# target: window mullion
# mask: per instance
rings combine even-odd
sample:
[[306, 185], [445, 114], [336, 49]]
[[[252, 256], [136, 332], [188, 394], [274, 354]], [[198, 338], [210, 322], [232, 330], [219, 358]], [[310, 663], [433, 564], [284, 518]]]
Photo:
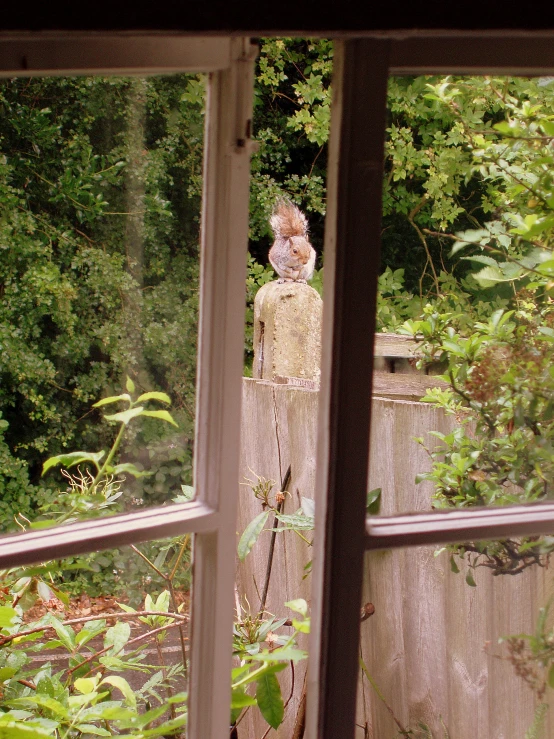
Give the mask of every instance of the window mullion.
[[380, 236], [383, 156], [389, 42], [375, 39], [339, 42], [335, 46], [331, 135], [328, 171], [328, 200], [325, 240], [325, 296], [322, 345], [323, 349], [316, 487], [316, 510], [312, 610], [313, 616], [308, 680], [307, 739], [353, 739], [355, 731], [359, 630], [365, 542], [364, 524], [368, 474], [373, 348]]
[[238, 489], [240, 445], [240, 407], [242, 383], [246, 267], [248, 235], [249, 167], [254, 49], [246, 39], [233, 39], [231, 68], [211, 75], [207, 109], [202, 226], [202, 263], [195, 473], [195, 486], [199, 501], [217, 509], [219, 525], [214, 532], [196, 535], [194, 543], [191, 656], [191, 679], [189, 699], [189, 739], [222, 739], [229, 736], [231, 654], [234, 599], [236, 513]]

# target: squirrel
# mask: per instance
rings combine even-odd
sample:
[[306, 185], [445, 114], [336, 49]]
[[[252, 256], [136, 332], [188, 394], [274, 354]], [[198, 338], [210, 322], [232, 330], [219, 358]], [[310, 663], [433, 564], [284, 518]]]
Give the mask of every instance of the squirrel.
[[279, 276], [278, 282], [299, 282], [304, 283], [312, 277], [315, 265], [316, 253], [308, 239], [308, 223], [305, 216], [296, 205], [284, 199], [277, 200], [277, 202], [270, 219], [270, 224], [275, 237], [274, 242], [269, 251], [269, 260], [272, 266]]

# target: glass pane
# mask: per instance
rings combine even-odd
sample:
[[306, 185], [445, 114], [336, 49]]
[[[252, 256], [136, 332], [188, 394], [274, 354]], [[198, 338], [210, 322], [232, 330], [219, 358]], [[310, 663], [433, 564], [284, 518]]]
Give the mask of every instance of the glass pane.
[[1, 725], [7, 725], [7, 733], [34, 727], [43, 735], [86, 737], [93, 735], [108, 736], [157, 730], [163, 735], [184, 735], [188, 678], [189, 600], [191, 575], [190, 556], [190, 539], [188, 535], [177, 539], [153, 542], [0, 572], [0, 673], [4, 688], [0, 697]]
[[[391, 78], [388, 93], [389, 116], [385, 152], [382, 267], [377, 318], [375, 391], [369, 491], [380, 490], [381, 513], [390, 514], [428, 509], [538, 502], [552, 498], [554, 384], [551, 362], [554, 313], [552, 299], [552, 116], [554, 112], [554, 84], [552, 78], [464, 77]], [[552, 542], [548, 537], [541, 542], [511, 541], [492, 546], [473, 545], [458, 550], [473, 562], [510, 575], [545, 560]]]
[[5, 532], [29, 527], [30, 522], [53, 523], [161, 504], [192, 495], [198, 295], [199, 230], [202, 176], [204, 77], [191, 74], [142, 78], [44, 78], [3, 80], [0, 84], [0, 185], [2, 204], [1, 302], [0, 307], [0, 501], [1, 529]]
[[503, 737], [507, 739], [552, 735], [552, 710], [554, 695], [549, 678], [552, 666], [552, 578], [546, 569], [535, 567], [515, 577], [496, 577], [489, 569], [481, 568], [475, 571], [462, 562], [459, 572], [453, 571], [449, 551], [438, 553], [429, 546], [367, 555], [363, 597], [367, 617], [360, 623], [361, 655], [358, 696], [357, 737], [383, 737], [412, 736], [420, 739], [454, 737]]

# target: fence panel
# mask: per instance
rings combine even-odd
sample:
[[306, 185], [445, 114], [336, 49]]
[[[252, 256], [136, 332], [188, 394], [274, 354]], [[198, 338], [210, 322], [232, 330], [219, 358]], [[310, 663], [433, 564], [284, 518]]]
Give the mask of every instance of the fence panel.
[[[418, 721], [428, 725], [434, 739], [524, 739], [539, 702], [507, 661], [499, 658], [498, 639], [504, 635], [534, 632], [539, 607], [554, 593], [550, 571], [533, 567], [519, 575], [494, 577], [483, 567], [475, 573], [476, 588], [465, 583], [466, 568], [461, 564], [459, 575], [451, 571], [448, 551], [436, 555], [433, 547], [418, 547], [407, 550], [367, 553], [363, 603], [373, 603], [375, 613], [361, 623], [361, 656], [384, 701], [365, 678], [360, 683], [358, 717], [360, 739], [393, 739], [399, 731], [389, 708], [403, 728], [417, 729]], [[242, 475], [255, 480], [254, 474], [274, 480], [277, 491], [290, 463], [292, 473], [283, 510], [291, 514], [301, 506], [301, 497], [317, 498], [314, 490], [318, 391], [301, 387], [244, 378], [243, 389]], [[436, 381], [426, 375], [378, 373], [375, 390], [383, 394], [373, 400], [371, 471], [368, 489], [381, 488], [382, 513], [386, 515], [431, 509], [432, 486], [428, 483], [415, 484], [416, 474], [430, 469], [430, 458], [414, 437], [425, 437], [433, 429], [447, 434], [457, 422], [425, 403], [405, 399], [421, 395], [421, 386]], [[266, 609], [277, 615], [291, 614], [282, 605], [293, 598], [304, 597], [309, 601], [309, 577], [303, 580], [304, 568], [311, 558], [311, 548], [292, 532], [277, 534]], [[237, 592], [244, 605], [246, 597], [253, 612], [258, 609], [266, 573], [270, 534], [264, 531], [248, 557], [237, 565]], [[303, 693], [305, 665], [300, 665], [292, 682], [289, 669], [280, 675], [286, 706], [285, 721], [278, 731], [270, 730], [267, 738], [292, 739]], [[263, 508], [248, 486], [241, 487], [238, 535]], [[268, 727], [253, 710], [239, 724], [239, 739], [261, 739]], [[554, 718], [551, 707], [547, 714], [543, 736], [554, 736]]]

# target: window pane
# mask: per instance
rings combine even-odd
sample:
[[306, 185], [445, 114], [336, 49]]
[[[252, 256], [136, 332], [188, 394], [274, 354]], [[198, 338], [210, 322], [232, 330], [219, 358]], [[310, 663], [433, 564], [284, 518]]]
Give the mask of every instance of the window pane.
[[[551, 368], [552, 319], [551, 269], [552, 251], [551, 149], [554, 88], [551, 78], [463, 77], [391, 77], [388, 94], [389, 117], [385, 150], [382, 263], [377, 318], [375, 387], [369, 491], [384, 514], [444, 508], [538, 502], [551, 498], [552, 476], [552, 409], [554, 390]], [[515, 541], [493, 546], [470, 545], [458, 551], [499, 573], [514, 573], [538, 563], [544, 564], [551, 542], [548, 538], [542, 542]]]
[[189, 598], [191, 581], [190, 536], [137, 545], [0, 572], [2, 599], [0, 610], [2, 621], [0, 659], [3, 688], [1, 699], [2, 723], [9, 722], [12, 730], [20, 724], [79, 736], [108, 735], [158, 728], [161, 734], [169, 734], [171, 728], [184, 727], [186, 720], [186, 696], [188, 681]]
[[204, 77], [193, 74], [140, 78], [101, 77], [12, 79], [0, 82], [2, 113], [0, 123], [2, 218], [0, 333], [1, 352], [0, 433], [0, 512], [3, 532], [29, 527], [29, 521], [60, 522], [163, 504], [192, 494], [198, 295], [199, 230], [202, 176]]
[[364, 582], [364, 607], [361, 626], [361, 664], [358, 699], [357, 736], [399, 736], [403, 730], [416, 737], [495, 736], [516, 739], [526, 736], [551, 736], [551, 712], [554, 697], [548, 679], [552, 661], [550, 645], [552, 617], [549, 607], [552, 590], [551, 576], [542, 568], [529, 569], [516, 577], [497, 577], [487, 568], [472, 569], [462, 563], [458, 572], [453, 571], [449, 551], [438, 553], [430, 546], [367, 555]]

